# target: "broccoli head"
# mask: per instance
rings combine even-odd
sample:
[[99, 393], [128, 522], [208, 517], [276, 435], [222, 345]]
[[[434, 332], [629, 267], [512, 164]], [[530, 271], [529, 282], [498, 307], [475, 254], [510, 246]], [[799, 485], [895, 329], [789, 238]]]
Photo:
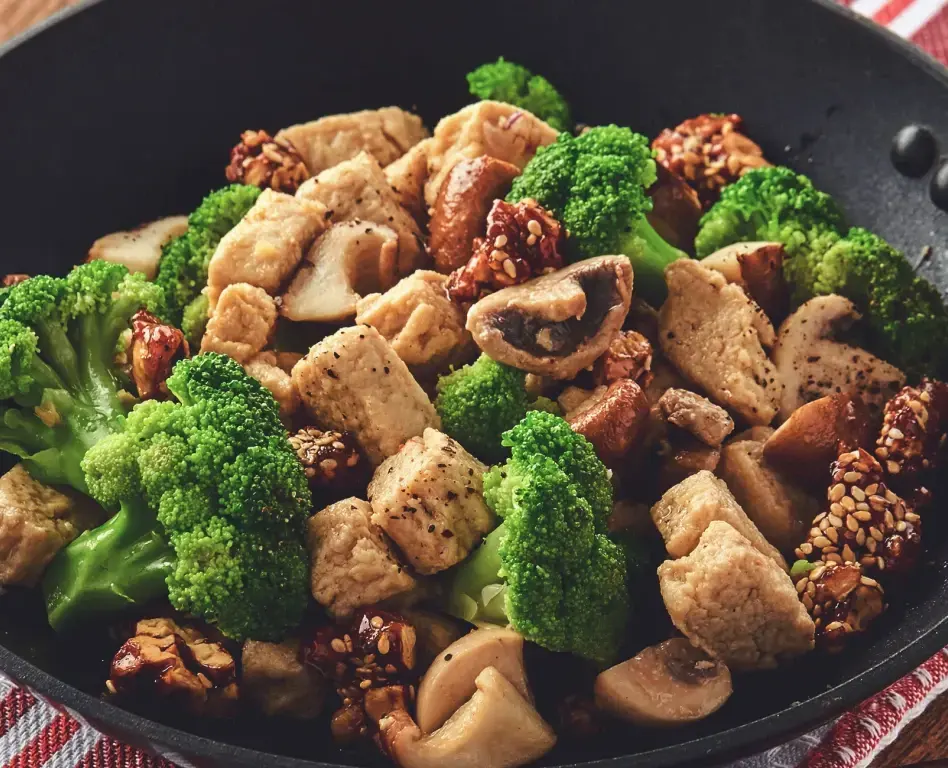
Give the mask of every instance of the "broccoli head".
[[133, 315], [143, 308], [160, 315], [162, 308], [162, 292], [140, 275], [131, 275], [124, 266], [98, 260], [77, 267], [65, 277], [36, 276], [9, 289], [0, 313], [0, 448], [21, 458], [26, 468], [40, 481], [50, 484], [65, 484], [86, 492], [86, 483], [80, 464], [87, 450], [104, 437], [120, 429], [126, 410], [119, 392], [130, 384], [120, 363], [123, 344]]
[[501, 461], [509, 454], [502, 442], [502, 434], [518, 424], [528, 411], [534, 408], [555, 412], [559, 410], [556, 404], [546, 398], [531, 399], [525, 388], [526, 375], [523, 371], [497, 362], [483, 354], [474, 362], [439, 378], [435, 406], [441, 418], [444, 432], [454, 438], [469, 451], [486, 461]]
[[175, 608], [217, 625], [223, 633], [238, 640], [246, 638], [275, 639], [300, 622], [307, 603], [308, 566], [302, 531], [312, 503], [305, 473], [287, 438], [275, 399], [234, 360], [218, 354], [204, 354], [178, 363], [166, 383], [175, 401], [148, 401], [133, 408], [122, 430], [96, 443], [82, 462], [91, 496], [118, 513], [105, 524], [80, 536], [56, 556], [44, 579], [49, 621], [56, 628], [72, 625], [94, 613], [116, 611], [166, 594]]
[[561, 418], [536, 410], [503, 437], [513, 456], [505, 465], [493, 468], [484, 478], [485, 500], [504, 521], [474, 554], [454, 570], [449, 595], [450, 611], [467, 620], [511, 624], [524, 637], [550, 650], [568, 652], [603, 663], [615, 658], [629, 619], [628, 550], [608, 537], [605, 526], [613, 497], [606, 468], [599, 462], [591, 445]]
[[663, 241], [645, 217], [653, 206], [647, 190], [657, 179], [656, 165], [647, 138], [626, 128], [610, 125], [593, 128], [577, 137], [562, 133], [552, 145], [540, 148], [514, 183], [507, 199], [513, 203], [530, 197], [554, 213], [569, 231], [568, 245], [575, 259], [622, 254], [629, 256], [634, 268], [636, 293], [652, 303], [660, 304], [667, 292], [663, 270], [670, 263], [687, 255]]
[[181, 326], [185, 310], [199, 295], [207, 283], [208, 265], [221, 238], [240, 221], [257, 200], [262, 190], [254, 186], [234, 184], [211, 193], [189, 217], [187, 231], [164, 247], [155, 282], [163, 290], [166, 306], [165, 320], [177, 326]]
[[789, 257], [784, 264], [785, 276], [799, 301], [813, 295], [815, 265], [842, 234], [844, 227], [842, 212], [831, 196], [815, 188], [808, 178], [785, 167], [776, 166], [751, 170], [734, 183], [724, 188], [720, 198], [702, 218], [695, 244], [697, 256], [702, 258], [732, 243], [746, 241], [772, 241], [782, 243]]
[[185, 307], [182, 318], [181, 329], [192, 349], [200, 349], [202, 340], [206, 329], [209, 317], [209, 299], [206, 293], [202, 292]]
[[535, 75], [523, 66], [500, 57], [496, 62], [483, 64], [467, 75], [470, 93], [480, 99], [499, 101], [523, 108], [546, 122], [557, 131], [569, 131], [573, 125], [569, 104], [551, 83], [542, 76]]

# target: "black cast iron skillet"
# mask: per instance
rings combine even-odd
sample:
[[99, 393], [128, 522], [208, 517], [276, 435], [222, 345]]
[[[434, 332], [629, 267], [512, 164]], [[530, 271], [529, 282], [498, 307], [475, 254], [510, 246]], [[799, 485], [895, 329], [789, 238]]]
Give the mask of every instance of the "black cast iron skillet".
[[[0, 135], [3, 145], [0, 254], [7, 272], [62, 272], [80, 259], [93, 239], [104, 233], [193, 208], [205, 192], [222, 184], [228, 150], [242, 129], [280, 126], [330, 113], [393, 104], [418, 109], [430, 124], [466, 103], [464, 72], [503, 53], [546, 75], [566, 92], [582, 122], [626, 124], [650, 134], [704, 110], [739, 112], [770, 158], [804, 171], [841, 201], [853, 221], [873, 228], [915, 257], [929, 244], [935, 249], [920, 271], [947, 287], [948, 216], [928, 203], [925, 183], [898, 177], [887, 160], [890, 138], [907, 121], [927, 122], [948, 143], [948, 74], [923, 54], [826, 3], [747, 0], [668, 2], [584, 0], [481, 0], [476, 3], [317, 2], [313, 0], [106, 0], [65, 15], [3, 50], [0, 59]], [[717, 715], [690, 730], [653, 732], [622, 728], [580, 749], [565, 747], [549, 756], [547, 763], [607, 766], [707, 765], [774, 745], [859, 702], [907, 672], [948, 643], [948, 542], [938, 533], [938, 508], [927, 519], [928, 561], [908, 592], [867, 639], [835, 658], [812, 655], [776, 672], [741, 678], [732, 701]], [[0, 668], [81, 712], [115, 736], [150, 743], [221, 766], [365, 765], [372, 756], [334, 751], [325, 738], [325, 723], [294, 729], [250, 720], [211, 726], [166, 711], [149, 721], [97, 700], [113, 646], [97, 642], [98, 628], [68, 639], [52, 637], [36, 595], [12, 592], [0, 599]]]

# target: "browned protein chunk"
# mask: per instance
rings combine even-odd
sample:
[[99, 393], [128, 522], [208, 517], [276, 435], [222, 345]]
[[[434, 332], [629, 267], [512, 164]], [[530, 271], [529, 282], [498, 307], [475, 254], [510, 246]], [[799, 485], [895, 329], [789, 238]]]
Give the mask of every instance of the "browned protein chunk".
[[431, 211], [428, 249], [433, 257], [437, 271], [447, 274], [467, 263], [471, 257], [474, 240], [483, 233], [488, 215], [495, 200], [505, 197], [513, 181], [521, 172], [517, 166], [487, 155], [483, 155], [472, 159], [462, 159], [453, 166], [441, 187], [436, 201]]
[[695, 383], [714, 401], [736, 412], [751, 424], [769, 424], [777, 413], [781, 390], [776, 371], [763, 348], [773, 346], [775, 339], [774, 329], [763, 310], [747, 297], [739, 286], [728, 283], [722, 275], [691, 259], [682, 259], [667, 266], [665, 274], [670, 294], [660, 310], [660, 345], [665, 356], [685, 377]]
[[495, 525], [495, 518], [483, 499], [482, 476], [487, 467], [466, 451], [453, 439], [435, 429], [426, 429], [423, 435], [407, 441], [399, 452], [384, 462], [377, 470], [368, 488], [368, 497], [373, 509], [372, 521], [389, 535], [415, 570], [422, 574], [431, 574], [447, 569], [463, 560]]
[[706, 208], [716, 201], [723, 187], [735, 181], [749, 170], [770, 165], [764, 158], [760, 147], [741, 132], [743, 119], [737, 114], [716, 115], [704, 114], [684, 121], [673, 129], [665, 129], [652, 143], [658, 162], [670, 171], [683, 177], [694, 187]]
[[335, 224], [357, 220], [387, 227], [396, 233], [398, 239], [397, 276], [404, 276], [425, 265], [427, 255], [423, 247], [422, 232], [412, 215], [401, 206], [378, 161], [368, 153], [364, 152], [327, 169], [302, 184], [296, 195], [297, 199], [310, 201], [324, 207], [327, 226], [330, 221]]
[[787, 574], [728, 523], [715, 519], [704, 531], [698, 544], [688, 556], [666, 562], [658, 568], [660, 589], [667, 610], [675, 626], [696, 646], [724, 662], [734, 671], [773, 668], [780, 660], [805, 653], [814, 647], [815, 626]]
[[512, 164], [521, 169], [532, 159], [539, 147], [553, 143], [559, 135], [557, 131], [529, 112], [508, 104], [495, 101], [479, 101], [441, 119], [435, 128], [431, 143], [427, 148], [428, 162], [428, 177], [425, 187], [425, 201], [428, 206], [434, 206], [442, 184], [450, 171], [458, 160], [487, 155]]
[[310, 518], [307, 524], [307, 542], [311, 555], [311, 584], [313, 596], [332, 617], [349, 617], [360, 607], [373, 604], [413, 589], [417, 582], [397, 560], [385, 535], [371, 520], [372, 509], [368, 502], [355, 498], [347, 498], [323, 509]]
[[385, 166], [384, 172], [399, 204], [408, 211], [421, 226], [428, 220], [428, 208], [424, 199], [424, 186], [427, 179], [428, 163], [427, 154], [433, 139], [427, 138], [415, 145], [400, 158]]
[[867, 630], [872, 621], [882, 614], [887, 607], [883, 587], [875, 580], [865, 575], [863, 566], [857, 563], [843, 563], [831, 562], [818, 564], [795, 581], [796, 590], [803, 604], [813, 619], [816, 629], [816, 645], [832, 653], [841, 651], [852, 636]]
[[784, 559], [776, 548], [768, 542], [744, 511], [729, 490], [725, 482], [708, 471], [699, 471], [667, 491], [651, 510], [652, 519], [665, 541], [667, 551], [673, 558], [684, 557], [694, 550], [706, 529], [715, 521], [723, 521], [738, 532], [752, 545], [784, 571], [789, 570]]
[[291, 126], [278, 132], [274, 140], [289, 142], [301, 155], [311, 175], [319, 174], [324, 170], [366, 152], [372, 156], [384, 167], [401, 157], [428, 135], [420, 117], [396, 107], [385, 107], [378, 109], [326, 116], [317, 120]]
[[818, 500], [792, 484], [765, 461], [764, 454], [764, 442], [771, 432], [771, 428], [757, 427], [766, 434], [759, 434], [757, 439], [734, 439], [723, 446], [721, 463], [718, 473], [749, 517], [770, 543], [785, 552], [791, 552], [805, 534], [808, 523], [820, 508]]
[[647, 190], [653, 204], [647, 215], [648, 222], [666, 242], [693, 255], [694, 251], [694, 243], [703, 211], [699, 196], [686, 180], [659, 163], [657, 167], [657, 181]]
[[[720, 464], [721, 453], [720, 448], [713, 448], [684, 433], [674, 436], [674, 441], [660, 441], [659, 452], [661, 459], [658, 471], [658, 492], [663, 493], [690, 477], [702, 471], [715, 472]], [[654, 430], [654, 415], [650, 418]]]
[[611, 384], [601, 398], [588, 407], [582, 408], [579, 414], [567, 419], [573, 431], [584, 436], [594, 447], [599, 458], [607, 465], [615, 465], [641, 443], [648, 428], [649, 406], [646, 396], [638, 384], [629, 379], [622, 379]]
[[0, 585], [15, 585], [34, 586], [48, 564], [58, 552], [84, 531], [101, 523], [105, 518], [105, 512], [88, 497], [66, 488], [54, 488], [36, 481], [22, 465], [18, 464], [0, 477]]
[[310, 720], [319, 717], [323, 710], [328, 689], [326, 679], [313, 667], [303, 664], [300, 659], [300, 642], [298, 638], [291, 638], [281, 643], [275, 643], [249, 640], [244, 643], [241, 659], [241, 688], [242, 698], [258, 711], [268, 717], [286, 717], [299, 720]]
[[734, 423], [726, 411], [709, 400], [691, 391], [670, 387], [658, 401], [666, 420], [670, 423], [687, 431], [707, 445], [713, 447], [719, 447], [734, 428]]
[[452, 300], [465, 308], [489, 294], [506, 287], [518, 285], [561, 268], [564, 262], [565, 230], [552, 214], [532, 200], [528, 199], [514, 204], [501, 200], [495, 200], [487, 216], [486, 235], [473, 240], [473, 255], [468, 248], [469, 260], [451, 273], [447, 287], [448, 294]]
[[275, 329], [277, 318], [277, 308], [273, 299], [265, 290], [246, 283], [234, 283], [225, 287], [221, 293], [217, 305], [211, 314], [201, 344], [201, 352], [216, 352], [227, 355], [243, 364], [255, 357], [268, 343]]
[[275, 139], [264, 130], [247, 130], [242, 133], [240, 142], [231, 149], [229, 165], [225, 168], [225, 176], [229, 182], [245, 184], [262, 188], [269, 188], [290, 194], [295, 193], [301, 183], [311, 175], [301, 156], [289, 141], [284, 138]]
[[262, 288], [267, 293], [274, 295], [295, 270], [309, 246], [326, 226], [325, 209], [318, 204], [268, 189], [263, 191], [245, 217], [221, 239], [208, 266], [208, 296], [212, 310], [216, 306], [221, 292], [230, 284], [245, 283]]
[[181, 330], [169, 325], [164, 324], [155, 316], [145, 310], [141, 310], [132, 317], [131, 357], [131, 371], [133, 380], [140, 399], [162, 399], [167, 397], [167, 388], [165, 384], [173, 366], [179, 360], [190, 356], [189, 346]]
[[373, 326], [387, 339], [396, 353], [416, 375], [423, 376], [446, 370], [451, 364], [467, 362], [477, 351], [470, 334], [465, 327], [465, 316], [445, 293], [446, 277], [434, 271], [420, 270], [402, 280], [387, 292], [370, 294], [362, 298], [357, 305], [356, 324]]
[[300, 406], [300, 397], [291, 376], [279, 365], [275, 352], [266, 351], [258, 354], [244, 364], [245, 371], [264, 386], [273, 396], [280, 408], [280, 415], [285, 423], [290, 423]]
[[293, 369], [292, 377], [303, 402], [319, 425], [339, 431], [353, 433], [367, 457], [375, 466], [396, 452], [405, 441], [431, 427], [440, 428], [440, 420], [429, 398], [412, 376], [407, 367], [377, 330], [367, 326], [354, 326], [339, 330], [312, 347], [309, 352]]
[[606, 350], [594, 364], [593, 372], [594, 380], [597, 384], [610, 384], [621, 379], [629, 379], [643, 383], [651, 370], [654, 355], [652, 345], [644, 335], [634, 330], [620, 330], [616, 334]]
[[163, 699], [182, 702], [187, 711], [200, 716], [227, 717], [234, 715], [238, 696], [235, 660], [220, 643], [209, 641], [202, 633], [191, 627], [181, 626], [166, 617], [137, 621], [134, 636], [124, 643], [113, 658], [106, 687], [110, 695], [153, 702]]

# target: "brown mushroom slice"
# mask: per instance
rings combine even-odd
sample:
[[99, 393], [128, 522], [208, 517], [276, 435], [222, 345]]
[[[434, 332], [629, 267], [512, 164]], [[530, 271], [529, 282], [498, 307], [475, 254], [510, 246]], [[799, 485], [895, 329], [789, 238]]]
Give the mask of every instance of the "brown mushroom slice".
[[480, 349], [493, 359], [528, 372], [558, 379], [569, 379], [594, 362], [608, 347], [614, 335], [620, 328], [629, 310], [633, 280], [631, 264], [625, 256], [603, 256], [583, 261], [519, 285], [503, 289], [477, 302], [468, 313], [467, 325]]
[[789, 292], [782, 274], [782, 267], [785, 254], [783, 244], [775, 242], [754, 241], [735, 243], [718, 250], [700, 261], [703, 265], [721, 273], [728, 282], [740, 285], [747, 293], [767, 314], [774, 323], [780, 322], [787, 314], [789, 307]]
[[700, 200], [697, 193], [684, 179], [661, 164], [656, 164], [657, 180], [648, 191], [654, 205], [647, 216], [649, 222], [659, 235], [671, 245], [692, 253], [699, 222], [703, 212]]
[[860, 398], [847, 393], [839, 393], [820, 398], [797, 408], [781, 426], [765, 440], [763, 454], [767, 461], [787, 476], [810, 488], [821, 488], [826, 486], [830, 464], [842, 453], [870, 445], [874, 436], [873, 422], [868, 408]]
[[711, 658], [682, 638], [674, 638], [645, 649], [634, 657], [599, 674], [594, 685], [595, 701], [600, 708], [621, 719], [645, 726], [671, 726], [692, 723], [708, 716], [722, 707], [732, 693], [731, 675], [726, 665]]
[[425, 674], [418, 688], [416, 711], [416, 720], [423, 733], [428, 734], [441, 727], [476, 691], [475, 679], [486, 667], [493, 667], [503, 675], [525, 699], [531, 700], [525, 672], [523, 655], [524, 639], [511, 629], [476, 629], [449, 646], [435, 659]]
[[487, 667], [475, 678], [476, 692], [451, 717], [443, 726], [426, 737], [405, 709], [397, 709], [381, 719], [379, 724], [381, 745], [401, 768], [485, 768], [515, 768], [537, 760], [553, 748], [557, 739], [552, 729], [506, 677], [493, 667]]
[[807, 402], [835, 393], [845, 393], [857, 395], [872, 408], [879, 410], [904, 384], [906, 377], [898, 368], [860, 348], [833, 340], [832, 333], [859, 320], [861, 316], [851, 301], [839, 295], [827, 295], [814, 298], [802, 305], [780, 326], [773, 352], [773, 360], [783, 389], [779, 405], [779, 415], [782, 420], [788, 419], [795, 410]]
[[394, 230], [385, 226], [354, 220], [334, 225], [316, 240], [283, 296], [280, 311], [284, 317], [296, 321], [332, 322], [345, 320], [355, 316], [359, 299], [364, 295], [387, 290], [395, 284], [398, 249], [398, 238]]
[[144, 274], [148, 280], [153, 280], [157, 273], [163, 246], [173, 239], [183, 234], [188, 229], [188, 220], [186, 216], [172, 216], [148, 223], [129, 231], [116, 232], [102, 237], [94, 242], [87, 256], [87, 261], [104, 260], [126, 266], [130, 272]]
[[474, 238], [483, 235], [487, 216], [495, 199], [504, 197], [520, 171], [516, 165], [485, 155], [470, 159], [461, 159], [454, 165], [441, 186], [432, 212], [429, 227], [430, 234], [428, 247], [438, 271], [447, 274], [466, 264], [471, 257]]

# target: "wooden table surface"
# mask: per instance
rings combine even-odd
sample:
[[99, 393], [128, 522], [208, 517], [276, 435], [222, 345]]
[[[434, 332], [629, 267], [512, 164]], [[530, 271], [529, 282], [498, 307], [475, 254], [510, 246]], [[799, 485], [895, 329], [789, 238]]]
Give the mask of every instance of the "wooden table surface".
[[[873, 764], [872, 768], [897, 768], [918, 762], [940, 758], [948, 758], [948, 693], [933, 704], [928, 711], [907, 727], [898, 740], [887, 749]], [[0, 43], [59, 10], [73, 4], [79, 0], [0, 0]]]

